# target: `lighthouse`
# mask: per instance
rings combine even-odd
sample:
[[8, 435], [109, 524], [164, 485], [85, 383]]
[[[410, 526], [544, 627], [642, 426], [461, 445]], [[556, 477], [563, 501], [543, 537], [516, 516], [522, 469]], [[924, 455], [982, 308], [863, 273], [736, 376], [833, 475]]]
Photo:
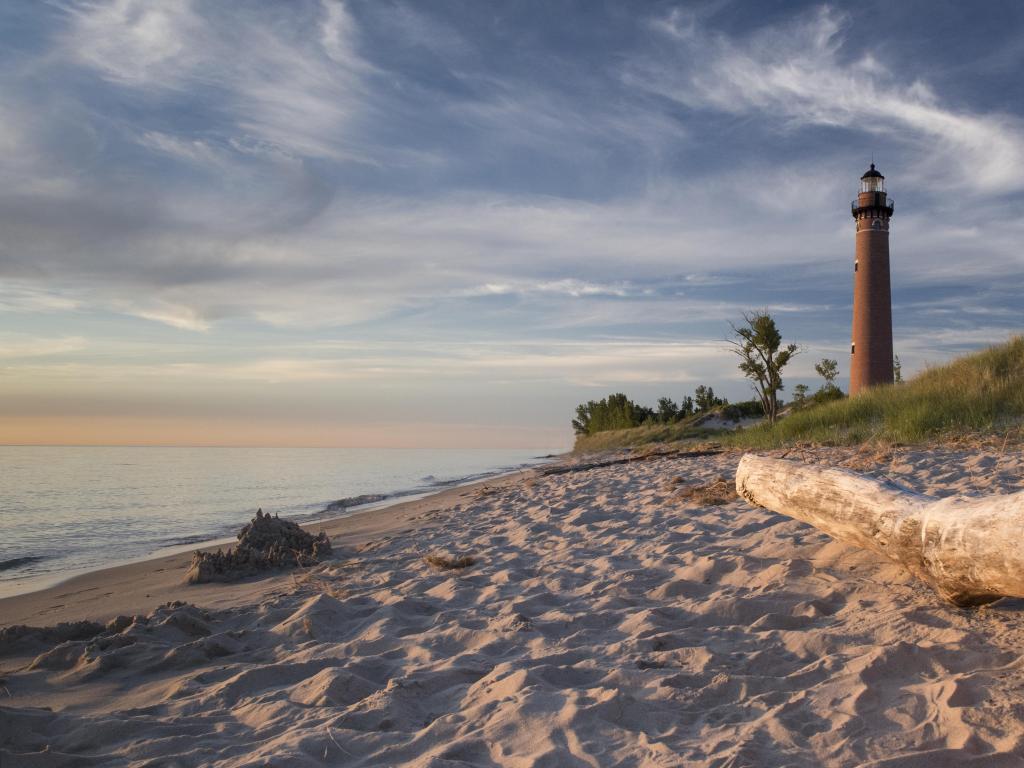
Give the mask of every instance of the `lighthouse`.
[[893, 352], [889, 246], [890, 219], [894, 210], [893, 199], [887, 196], [883, 176], [872, 163], [869, 170], [861, 177], [860, 191], [850, 207], [856, 223], [854, 274], [854, 290], [849, 393], [852, 397], [867, 387], [893, 383]]

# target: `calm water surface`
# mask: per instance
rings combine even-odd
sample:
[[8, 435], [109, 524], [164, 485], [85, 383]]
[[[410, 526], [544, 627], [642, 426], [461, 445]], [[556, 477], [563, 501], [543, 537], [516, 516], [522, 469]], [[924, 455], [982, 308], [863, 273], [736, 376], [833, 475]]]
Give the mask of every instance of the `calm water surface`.
[[419, 493], [536, 463], [547, 450], [324, 449], [261, 448], [31, 447], [0, 446], [0, 597], [38, 588], [73, 573], [144, 557], [169, 548], [234, 535], [258, 508], [301, 520], [342, 516], [345, 512], [324, 512], [329, 502], [368, 494], [399, 495]]

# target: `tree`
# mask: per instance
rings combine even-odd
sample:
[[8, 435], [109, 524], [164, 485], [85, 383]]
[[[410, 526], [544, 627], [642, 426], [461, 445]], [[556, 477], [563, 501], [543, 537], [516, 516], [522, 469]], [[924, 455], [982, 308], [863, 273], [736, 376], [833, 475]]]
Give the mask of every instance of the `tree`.
[[778, 394], [783, 388], [781, 372], [793, 356], [799, 353], [799, 347], [793, 343], [783, 347], [781, 335], [773, 318], [765, 312], [744, 314], [744, 324], [740, 326], [732, 325], [734, 339], [728, 340], [740, 360], [739, 368], [751, 382], [754, 390], [770, 423], [774, 424], [777, 419], [779, 404]]
[[903, 382], [901, 364], [900, 357], [896, 354], [893, 359], [893, 363], [894, 383], [899, 384]]
[[695, 410], [694, 399], [690, 396], [686, 396], [680, 401], [679, 418], [685, 418], [694, 414]]
[[625, 394], [617, 393], [608, 396], [606, 400], [600, 402], [606, 406], [599, 410], [601, 417], [595, 431], [627, 428], [638, 425], [642, 419], [638, 419], [634, 413], [635, 405]]
[[699, 385], [695, 390], [694, 401], [697, 412], [703, 412], [726, 403], [724, 399], [716, 397], [712, 387], [703, 385]]
[[793, 404], [796, 408], [800, 408], [806, 405], [807, 395], [809, 388], [806, 384], [801, 384], [794, 385], [793, 392]]
[[660, 423], [665, 424], [673, 423], [679, 417], [679, 408], [671, 398], [667, 397], [662, 397], [658, 399], [657, 414], [657, 419]]
[[824, 380], [824, 384], [813, 396], [813, 400], [817, 405], [845, 398], [845, 395], [835, 381], [839, 374], [838, 364], [836, 360], [827, 358], [814, 365], [815, 370]]
[[839, 372], [838, 367], [838, 363], [835, 359], [823, 359], [814, 366], [815, 370], [826, 382], [822, 389], [829, 390], [838, 388], [835, 382]]
[[602, 431], [628, 428], [641, 425], [647, 421], [653, 421], [655, 414], [653, 409], [636, 404], [620, 392], [597, 401], [589, 401], [576, 407], [576, 418], [572, 420], [573, 429], [577, 435], [593, 434]]
[[632, 413], [632, 425], [636, 426], [655, 423], [657, 420], [657, 415], [654, 409], [646, 406], [642, 406], [634, 403]]

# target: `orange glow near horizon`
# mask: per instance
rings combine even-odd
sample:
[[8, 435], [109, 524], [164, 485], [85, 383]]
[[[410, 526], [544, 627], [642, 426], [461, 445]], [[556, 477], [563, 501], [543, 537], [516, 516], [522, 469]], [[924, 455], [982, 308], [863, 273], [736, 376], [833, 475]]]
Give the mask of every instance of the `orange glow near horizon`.
[[389, 424], [348, 426], [326, 423], [319, 424], [223, 419], [61, 416], [57, 417], [35, 416], [27, 417], [9, 416], [0, 421], [0, 445], [61, 445], [301, 447], [394, 448], [544, 448], [550, 450], [565, 450], [572, 444], [566, 429], [515, 428], [468, 424]]

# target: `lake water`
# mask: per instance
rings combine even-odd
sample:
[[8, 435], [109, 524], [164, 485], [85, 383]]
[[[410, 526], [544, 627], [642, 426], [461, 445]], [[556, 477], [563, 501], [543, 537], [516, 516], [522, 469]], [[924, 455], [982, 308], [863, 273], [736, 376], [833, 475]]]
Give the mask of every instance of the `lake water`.
[[[176, 547], [232, 536], [252, 517], [258, 507], [301, 521], [345, 516], [354, 508], [348, 504], [384, 497], [388, 500], [433, 490], [538, 463], [545, 450], [519, 450], [125, 447], [34, 447], [0, 446], [0, 597], [30, 591], [75, 573], [154, 555]], [[349, 500], [328, 511], [331, 502]]]

